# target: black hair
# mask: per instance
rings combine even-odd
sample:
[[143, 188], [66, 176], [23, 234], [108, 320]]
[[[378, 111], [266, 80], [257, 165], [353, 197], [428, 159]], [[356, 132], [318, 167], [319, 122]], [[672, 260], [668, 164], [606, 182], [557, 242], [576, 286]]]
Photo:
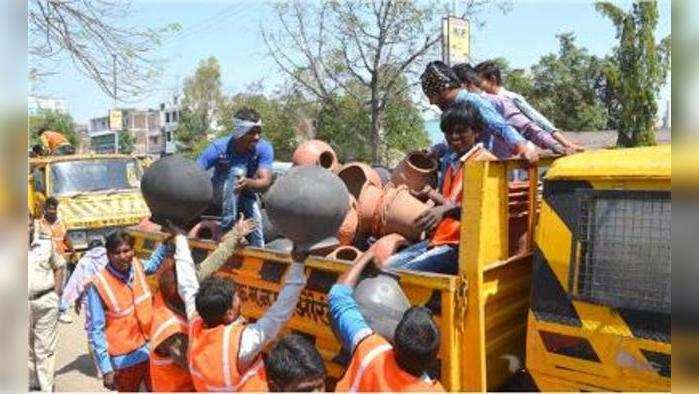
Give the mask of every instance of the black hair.
[[36, 133], [39, 137], [40, 136], [45, 132], [49, 130], [49, 129], [45, 127], [42, 127], [38, 129]]
[[54, 197], [48, 197], [45, 201], [45, 207], [49, 207], [50, 206], [56, 208], [58, 207], [59, 203], [59, 201]]
[[34, 144], [32, 147], [32, 153], [39, 155], [43, 154], [43, 149], [41, 145], [39, 144]]
[[238, 119], [245, 120], [253, 122], [257, 122], [260, 120], [260, 116], [258, 112], [255, 110], [249, 107], [244, 107], [240, 109], [235, 113], [234, 117]]
[[324, 378], [326, 374], [325, 366], [321, 357], [317, 349], [305, 338], [297, 334], [291, 334], [285, 336], [275, 344], [265, 359], [265, 367], [268, 380], [276, 385], [275, 389], [283, 390], [291, 383], [304, 381], [320, 378]]
[[476, 71], [470, 64], [466, 63], [461, 63], [452, 67], [452, 69], [459, 79], [462, 84], [472, 84], [478, 86], [480, 79]]
[[498, 64], [493, 61], [486, 61], [479, 64], [475, 67], [475, 70], [481, 77], [489, 80], [494, 79], [498, 86], [501, 86], [502, 84], [501, 72]]
[[127, 243], [132, 249], [134, 245], [134, 238], [129, 234], [123, 230], [119, 229], [109, 234], [106, 238], [105, 246], [108, 253], [114, 253], [121, 244]]
[[89, 241], [88, 246], [88, 250], [103, 246], [104, 244], [104, 242], [100, 239], [93, 239]]
[[396, 328], [394, 336], [394, 348], [397, 362], [401, 369], [415, 376], [419, 376], [427, 371], [435, 362], [439, 350], [440, 342], [440, 332], [438, 327], [433, 320], [431, 311], [425, 307], [413, 306], [406, 311]]
[[235, 293], [235, 284], [230, 280], [215, 276], [203, 280], [195, 297], [195, 304], [197, 312], [204, 322], [209, 327], [214, 327], [223, 323], [225, 315], [232, 306]]
[[483, 129], [483, 122], [479, 112], [473, 105], [467, 102], [461, 102], [453, 105], [442, 114], [440, 122], [440, 127], [443, 133], [447, 133], [457, 127], [470, 126], [474, 131], [479, 132]]

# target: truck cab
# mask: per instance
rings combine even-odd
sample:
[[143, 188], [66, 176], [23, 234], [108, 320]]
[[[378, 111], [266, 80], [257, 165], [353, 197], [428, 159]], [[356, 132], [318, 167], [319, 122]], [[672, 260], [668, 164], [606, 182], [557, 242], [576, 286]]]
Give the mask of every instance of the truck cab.
[[45, 199], [51, 196], [59, 200], [58, 216], [65, 224], [73, 250], [80, 251], [86, 249], [90, 240], [104, 236], [113, 229], [133, 225], [150, 214], [140, 191], [141, 166], [137, 159], [127, 155], [73, 155], [63, 156], [32, 158], [29, 162], [29, 188], [28, 193], [30, 214], [39, 218]]

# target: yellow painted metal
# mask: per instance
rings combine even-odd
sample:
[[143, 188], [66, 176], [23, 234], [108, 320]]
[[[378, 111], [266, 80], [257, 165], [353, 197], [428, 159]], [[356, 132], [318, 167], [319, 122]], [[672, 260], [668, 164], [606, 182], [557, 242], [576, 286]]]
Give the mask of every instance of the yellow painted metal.
[[671, 145], [661, 145], [661, 146], [591, 151], [577, 154], [556, 160], [548, 172], [546, 178], [551, 179], [587, 180], [620, 178], [645, 180], [656, 179], [671, 179]]

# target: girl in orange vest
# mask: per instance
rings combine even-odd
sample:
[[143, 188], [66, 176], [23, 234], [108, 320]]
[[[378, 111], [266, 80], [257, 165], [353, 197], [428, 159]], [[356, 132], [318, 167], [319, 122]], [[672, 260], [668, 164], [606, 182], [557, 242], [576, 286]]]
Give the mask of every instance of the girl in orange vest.
[[[259, 320], [250, 324], [246, 323], [240, 314], [241, 301], [236, 289], [236, 284], [229, 279], [215, 276], [204, 279], [199, 285], [196, 271], [186, 239], [180, 234], [175, 237], [176, 250], [175, 255], [178, 291], [185, 304], [189, 325], [189, 341], [188, 354], [189, 368], [196, 391], [268, 391], [265, 373], [265, 366], [260, 353], [270, 342], [274, 340], [295, 309], [301, 291], [305, 286], [304, 263], [292, 263], [287, 271], [286, 280], [275, 302]], [[247, 234], [254, 228], [254, 221], [241, 219], [235, 227], [246, 227], [247, 231], [235, 231], [230, 235], [238, 238], [238, 245], [242, 245]], [[209, 267], [208, 272], [215, 272], [219, 267]], [[222, 265], [228, 259], [221, 259]]]
[[427, 371], [435, 365], [440, 343], [440, 334], [439, 329], [432, 319], [432, 313], [425, 307], [412, 307], [405, 312], [397, 326], [391, 342], [372, 330], [362, 315], [356, 302], [353, 297], [353, 289], [366, 265], [374, 259], [373, 252], [367, 252], [356, 261], [350, 270], [343, 274], [328, 294], [331, 321], [344, 347], [352, 352], [352, 358], [343, 376], [336, 385], [336, 392], [358, 392], [445, 391], [440, 383], [428, 375]]
[[106, 245], [108, 264], [93, 277], [87, 291], [86, 327], [90, 349], [105, 387], [111, 390], [126, 391], [137, 391], [144, 386], [150, 390], [148, 341], [152, 317], [152, 296], [145, 277], [156, 272], [165, 257], [165, 248], [162, 244], [153, 254], [150, 259], [142, 263], [139, 259], [134, 257], [133, 238], [121, 229], [107, 236]]
[[418, 217], [415, 224], [428, 234], [429, 238], [405, 249], [388, 259], [386, 263], [389, 267], [452, 274], [456, 274], [458, 267], [458, 247], [460, 236], [461, 205], [463, 188], [463, 165], [460, 159], [474, 147], [483, 128], [479, 115], [472, 105], [467, 102], [454, 104], [442, 116], [440, 126], [445, 136], [448, 146], [440, 161], [440, 193], [428, 186], [415, 196], [421, 199], [429, 198], [437, 204]]

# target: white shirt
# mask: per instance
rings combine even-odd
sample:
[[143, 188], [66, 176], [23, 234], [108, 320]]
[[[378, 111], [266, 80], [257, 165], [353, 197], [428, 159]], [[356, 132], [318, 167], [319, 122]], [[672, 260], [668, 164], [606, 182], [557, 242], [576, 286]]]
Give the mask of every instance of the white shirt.
[[28, 251], [28, 287], [30, 295], [55, 287], [54, 276], [54, 270], [61, 268], [65, 265], [65, 260], [56, 250], [51, 239], [39, 234], [31, 244]]

